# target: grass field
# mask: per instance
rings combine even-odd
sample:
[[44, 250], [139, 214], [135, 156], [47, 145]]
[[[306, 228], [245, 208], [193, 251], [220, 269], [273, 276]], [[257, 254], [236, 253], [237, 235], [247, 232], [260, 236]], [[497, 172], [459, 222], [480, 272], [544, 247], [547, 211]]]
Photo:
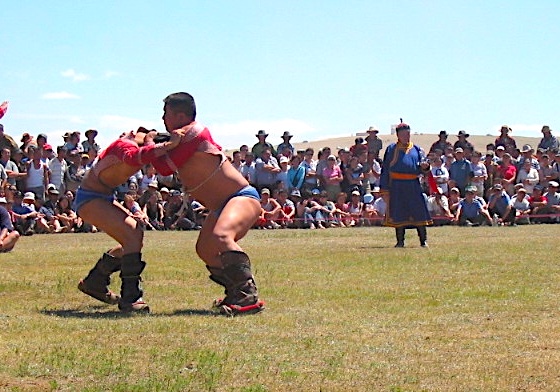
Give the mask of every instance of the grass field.
[[[420, 248], [414, 231], [407, 231], [407, 248], [394, 249], [394, 232], [387, 228], [353, 228], [349, 229], [252, 231], [242, 244], [253, 260], [254, 271], [267, 311], [257, 315], [233, 318], [212, 315], [209, 305], [222, 291], [208, 279], [206, 270], [194, 253], [195, 232], [146, 232], [144, 257], [149, 263], [144, 275], [145, 298], [152, 308], [152, 315], [120, 315], [115, 307], [99, 303], [77, 291], [76, 286], [102, 252], [114, 244], [105, 234], [38, 235], [23, 238], [14, 252], [0, 255], [0, 391], [9, 391], [491, 391], [560, 391], [560, 268], [556, 254], [560, 225], [538, 225], [517, 227], [429, 228], [429, 249]], [[119, 278], [112, 283], [118, 291]]]

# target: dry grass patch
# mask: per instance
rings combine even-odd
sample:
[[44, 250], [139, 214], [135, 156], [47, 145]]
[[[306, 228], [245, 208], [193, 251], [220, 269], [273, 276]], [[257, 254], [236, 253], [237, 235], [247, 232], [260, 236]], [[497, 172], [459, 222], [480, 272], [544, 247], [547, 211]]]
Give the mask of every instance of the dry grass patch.
[[221, 295], [220, 288], [208, 280], [206, 270], [193, 252], [196, 232], [147, 232], [144, 256], [149, 263], [144, 275], [146, 297], [154, 312], [148, 316], [123, 316], [113, 307], [96, 302], [80, 293], [75, 285], [112, 241], [104, 234], [24, 237], [17, 250], [0, 258], [0, 390], [27, 391], [334, 391], [417, 391], [560, 390], [559, 268], [554, 252], [560, 224], [509, 228], [430, 228], [429, 249], [420, 248], [414, 232], [407, 232], [407, 248], [394, 250], [394, 232], [385, 228], [358, 228], [354, 229], [253, 231], [242, 244], [252, 257], [257, 281], [268, 308], [262, 314], [231, 319], [213, 315], [208, 309], [212, 299]]

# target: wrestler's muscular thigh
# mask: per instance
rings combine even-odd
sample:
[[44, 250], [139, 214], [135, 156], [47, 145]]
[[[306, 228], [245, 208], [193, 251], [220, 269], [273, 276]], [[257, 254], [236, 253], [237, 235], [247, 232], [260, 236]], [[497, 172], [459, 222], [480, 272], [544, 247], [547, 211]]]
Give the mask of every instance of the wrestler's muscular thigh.
[[122, 245], [122, 250], [123, 254], [135, 253], [141, 251], [143, 244], [143, 231], [138, 225], [135, 219], [129, 216], [121, 207], [102, 199], [96, 199], [87, 203], [81, 207], [79, 213], [83, 220], [97, 227], [106, 233]]
[[241, 251], [242, 249], [237, 243], [240, 239], [244, 237], [251, 228], [258, 217], [260, 212], [260, 204], [257, 200], [248, 197], [238, 196], [228, 201], [228, 202], [218, 217], [213, 211], [207, 217], [200, 232], [196, 247], [197, 254], [208, 266], [221, 267], [221, 262], [219, 256], [222, 252], [233, 250]]

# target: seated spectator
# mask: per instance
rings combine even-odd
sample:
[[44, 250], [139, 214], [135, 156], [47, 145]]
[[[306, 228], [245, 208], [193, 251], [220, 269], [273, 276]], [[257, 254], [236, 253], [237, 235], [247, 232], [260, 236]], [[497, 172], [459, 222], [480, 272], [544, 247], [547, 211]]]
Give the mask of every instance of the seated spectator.
[[297, 189], [301, 191], [301, 189], [305, 180], [305, 168], [300, 165], [301, 161], [300, 157], [297, 155], [293, 155], [291, 158], [287, 176], [288, 177], [289, 189], [290, 193], [292, 189]]
[[58, 199], [55, 209], [56, 216], [62, 226], [66, 228], [65, 231], [68, 232], [74, 232], [78, 225], [78, 217], [76, 213], [72, 208], [69, 199], [64, 195]]
[[458, 188], [454, 187], [450, 189], [449, 193], [448, 202], [449, 208], [452, 213], [456, 213], [458, 207], [460, 202], [462, 199], [460, 196], [460, 192]]
[[154, 191], [151, 195], [142, 209], [145, 216], [146, 215], [150, 224], [147, 227], [148, 229], [163, 230], [164, 228], [163, 220], [164, 216], [164, 212], [162, 204], [158, 200], [158, 196]]
[[359, 190], [354, 190], [351, 195], [351, 199], [348, 206], [348, 213], [350, 214], [351, 220], [348, 226], [360, 226], [362, 223], [361, 219], [363, 214], [363, 204], [361, 200], [361, 196]]
[[492, 225], [492, 220], [491, 216], [476, 197], [477, 188], [473, 186], [467, 186], [465, 190], [465, 198], [460, 201], [457, 211], [455, 215], [455, 219], [460, 226], [476, 226], [484, 224]]
[[20, 237], [19, 232], [15, 230], [12, 224], [12, 220], [9, 212], [7, 209], [7, 201], [5, 197], [0, 197], [0, 252], [8, 252], [12, 250], [15, 246]]
[[512, 162], [512, 156], [508, 153], [503, 153], [502, 159], [497, 168], [496, 173], [496, 178], [501, 178], [501, 184], [508, 194], [513, 194], [515, 182], [517, 175], [517, 171], [516, 167]]
[[209, 209], [197, 200], [191, 198], [190, 194], [184, 195], [185, 203], [190, 203], [190, 206], [194, 214], [195, 218], [196, 225], [195, 229], [201, 228], [209, 213]]
[[326, 165], [322, 171], [321, 174], [322, 183], [327, 193], [329, 200], [336, 200], [336, 198], [341, 191], [341, 187], [340, 185], [343, 179], [343, 174], [340, 168], [334, 155], [329, 155], [326, 161]]
[[149, 219], [143, 211], [139, 204], [135, 199], [135, 195], [129, 192], [124, 196], [123, 205], [138, 222], [144, 226], [150, 225]]
[[[548, 187], [547, 191], [543, 196], [546, 198], [547, 202], [546, 206], [539, 207], [532, 213], [537, 214], [543, 214], [556, 215], [560, 214], [560, 192], [558, 192], [560, 185], [557, 181], [548, 181]], [[556, 223], [560, 221], [560, 216], [552, 216], [543, 221], [550, 223]]]
[[335, 208], [334, 202], [330, 201], [326, 191], [321, 191], [317, 200], [318, 205], [315, 211], [315, 219], [319, 226], [323, 226], [324, 228], [335, 227], [338, 225], [333, 224], [334, 217], [333, 215]]
[[[314, 218], [311, 212], [312, 205], [311, 200], [312, 200], [311, 195], [308, 191], [304, 190], [301, 194], [301, 198], [296, 202], [296, 216], [298, 227], [303, 228], [315, 229], [316, 227], [314, 222]], [[298, 198], [298, 197], [291, 196], [295, 202]]]
[[[528, 198], [531, 208], [531, 215], [540, 215], [542, 211], [546, 208], [548, 204], [548, 200], [543, 194], [543, 189], [539, 184], [533, 188], [533, 192]], [[547, 222], [548, 217], [532, 217], [531, 220], [532, 223], [542, 223]]]
[[443, 225], [450, 224], [454, 217], [453, 213], [450, 211], [448, 199], [443, 192], [442, 188], [438, 186], [437, 191], [433, 193], [428, 197], [427, 204], [428, 210], [434, 222], [434, 225], [439, 226]]
[[[56, 216], [55, 208], [58, 197], [58, 191], [54, 190], [49, 192], [49, 200], [45, 201], [35, 197], [34, 204], [38, 214], [35, 231], [38, 233], [63, 233], [67, 231]], [[26, 201], [27, 193], [24, 196], [24, 202]]]
[[38, 214], [35, 210], [33, 202], [24, 204], [23, 201], [23, 192], [18, 191], [13, 194], [13, 200], [11, 208], [12, 211], [14, 228], [22, 235], [29, 236], [34, 234], [35, 224]]
[[192, 205], [188, 200], [184, 200], [180, 190], [171, 189], [169, 192], [169, 197], [164, 206], [164, 228], [170, 230], [197, 230], [202, 227], [196, 223], [196, 215], [193, 210]]
[[351, 221], [351, 217], [348, 211], [348, 203], [346, 203], [347, 195], [345, 192], [341, 192], [338, 196], [335, 205], [334, 203], [335, 208], [333, 212], [333, 222], [340, 227], [347, 227]]
[[471, 156], [471, 175], [470, 179], [471, 185], [476, 186], [477, 190], [476, 194], [480, 197], [484, 197], [484, 182], [487, 180], [488, 176], [486, 165], [480, 160], [482, 156], [480, 152], [474, 151]]
[[278, 192], [277, 201], [281, 207], [278, 220], [276, 222], [283, 228], [293, 227], [294, 223], [295, 212], [295, 205], [292, 200], [288, 199], [288, 193], [284, 188]]
[[277, 229], [281, 226], [275, 222], [280, 218], [280, 215], [281, 206], [275, 199], [271, 197], [269, 188], [263, 188], [261, 191], [261, 213], [255, 225], [259, 228], [272, 229]]
[[530, 224], [530, 219], [531, 209], [529, 201], [527, 197], [527, 192], [524, 188], [520, 188], [515, 195], [510, 201], [511, 207], [510, 213], [513, 217], [513, 224]]
[[360, 191], [360, 195], [364, 193], [363, 181], [364, 179], [364, 168], [362, 164], [360, 164], [357, 156], [352, 156], [349, 161], [349, 165], [345, 168], [344, 172], [344, 176], [346, 187], [345, 191], [350, 195], [352, 191], [356, 189]]
[[375, 210], [377, 218], [376, 225], [382, 225], [382, 223], [385, 218], [385, 217], [387, 206], [386, 202], [384, 198], [380, 196], [380, 188], [375, 186], [372, 190], [372, 195], [373, 195], [375, 199], [373, 203], [374, 210]]
[[375, 199], [373, 195], [369, 193], [365, 193], [363, 197], [363, 212], [362, 216], [364, 225], [368, 226], [372, 226], [376, 223], [377, 213], [374, 207], [374, 203]]
[[501, 184], [497, 184], [493, 186], [489, 199], [488, 204], [488, 209], [491, 217], [496, 217], [498, 223], [503, 223], [507, 222], [509, 217], [510, 205], [510, 197]]
[[557, 178], [557, 174], [554, 169], [550, 161], [550, 156], [547, 154], [543, 154], [539, 162], [540, 167], [539, 174], [539, 184], [544, 187], [548, 186], [549, 181], [555, 181]]

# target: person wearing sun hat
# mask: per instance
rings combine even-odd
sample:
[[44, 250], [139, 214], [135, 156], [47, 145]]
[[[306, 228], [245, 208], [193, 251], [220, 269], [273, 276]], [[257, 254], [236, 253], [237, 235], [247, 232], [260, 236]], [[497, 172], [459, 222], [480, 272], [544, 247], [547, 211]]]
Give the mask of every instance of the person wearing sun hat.
[[548, 151], [552, 150], [557, 152], [560, 147], [558, 140], [553, 134], [552, 136], [552, 131], [548, 125], [544, 125], [541, 130], [543, 137], [540, 141], [538, 145], [537, 149], [540, 149]]
[[453, 146], [455, 150], [459, 148], [462, 148], [464, 152], [467, 159], [470, 159], [471, 154], [474, 150], [474, 147], [472, 143], [471, 143], [467, 140], [470, 135], [465, 131], [464, 130], [460, 130], [457, 135], [458, 139], [454, 144]]
[[258, 142], [253, 145], [251, 151], [254, 155], [255, 159], [260, 158], [264, 150], [268, 148], [270, 149], [272, 156], [276, 157], [277, 153], [272, 144], [266, 141], [266, 138], [270, 135], [264, 130], [259, 130], [255, 136], [258, 138]]
[[401, 123], [396, 127], [397, 141], [388, 146], [384, 154], [380, 182], [380, 195], [385, 198], [387, 205], [384, 225], [395, 228], [397, 242], [395, 247], [404, 247], [406, 228], [416, 228], [422, 247], [427, 247], [427, 226], [432, 224], [432, 220], [428, 211], [424, 194], [419, 179], [420, 174], [428, 174], [430, 167], [421, 148], [413, 144], [410, 140], [410, 125], [403, 123], [401, 118]]
[[502, 125], [500, 129], [500, 135], [495, 139], [494, 144], [496, 148], [500, 146], [504, 147], [504, 151], [511, 153], [517, 149], [516, 140], [510, 136], [512, 129], [507, 125]]
[[90, 129], [85, 132], [86, 141], [85, 139], [82, 143], [82, 147], [84, 152], [87, 153], [92, 149], [98, 152], [100, 151], [100, 147], [95, 140], [98, 134], [98, 131], [94, 129]]
[[293, 136], [289, 131], [284, 131], [281, 137], [283, 141], [283, 142], [278, 145], [277, 150], [278, 154], [282, 153], [287, 147], [290, 150], [291, 154], [288, 158], [290, 158], [294, 153], [295, 148], [294, 147], [291, 143], [290, 141]]
[[367, 135], [365, 139], [367, 145], [367, 149], [368, 153], [367, 162], [371, 164], [371, 163], [375, 158], [375, 160], [379, 159], [379, 153], [383, 148], [383, 144], [382, 140], [378, 137], [379, 131], [377, 127], [371, 126], [367, 131]]

